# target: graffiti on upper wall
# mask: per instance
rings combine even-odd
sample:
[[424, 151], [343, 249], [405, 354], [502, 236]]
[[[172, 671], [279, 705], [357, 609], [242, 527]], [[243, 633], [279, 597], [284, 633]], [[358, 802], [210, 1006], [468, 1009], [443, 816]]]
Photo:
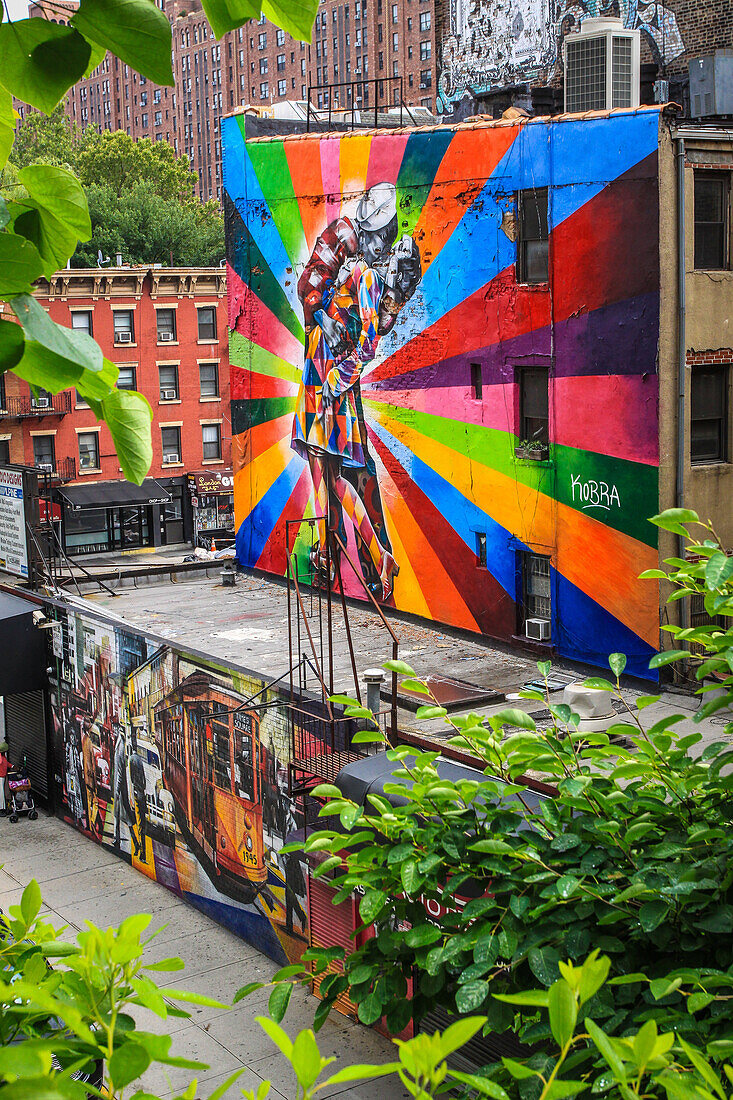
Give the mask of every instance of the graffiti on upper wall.
[[454, 103], [466, 94], [475, 95], [515, 82], [551, 80], [561, 62], [563, 42], [568, 33], [578, 30], [585, 19], [602, 15], [619, 15], [627, 28], [639, 28], [658, 65], [668, 64], [684, 52], [685, 47], [676, 16], [671, 7], [657, 0], [570, 0], [451, 0], [449, 31], [444, 38], [441, 51], [437, 102], [439, 110], [451, 112]]
[[[242, 564], [283, 575], [289, 549], [301, 579], [363, 597], [365, 586], [383, 605], [509, 641], [535, 615], [551, 620], [553, 642], [565, 656], [603, 665], [610, 651], [625, 651], [634, 672], [644, 675], [658, 639], [657, 592], [637, 574], [656, 563], [656, 530], [644, 518], [658, 511], [657, 358], [659, 273], [656, 223], [658, 111], [649, 110], [601, 119], [245, 142], [240, 118], [224, 121], [225, 183], [237, 557]], [[553, 313], [547, 284], [522, 284], [517, 277], [518, 194], [547, 195]], [[522, 447], [539, 431], [547, 440], [538, 462]], [[327, 521], [345, 549], [325, 558]]]
[[306, 882], [299, 858], [280, 851], [286, 840], [302, 823], [288, 792], [289, 737], [283, 708], [252, 709], [245, 701], [264, 687], [263, 683], [240, 673], [205, 664], [169, 646], [73, 611], [62, 612], [64, 646], [52, 687], [53, 751], [65, 817], [83, 832], [222, 923], [280, 962], [296, 961], [307, 943]]

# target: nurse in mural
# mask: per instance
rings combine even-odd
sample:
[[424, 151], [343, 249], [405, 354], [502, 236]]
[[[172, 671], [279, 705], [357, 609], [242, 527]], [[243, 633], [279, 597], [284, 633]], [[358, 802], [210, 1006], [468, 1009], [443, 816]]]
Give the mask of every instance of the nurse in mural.
[[379, 537], [361, 495], [343, 472], [366, 469], [366, 440], [358, 392], [359, 381], [365, 364], [374, 359], [380, 337], [391, 330], [401, 307], [413, 295], [421, 276], [420, 256], [414, 240], [406, 235], [393, 250], [397, 231], [396, 190], [393, 184], [381, 183], [369, 189], [360, 201], [354, 220], [343, 217], [330, 224], [318, 240], [298, 285], [306, 322], [306, 350], [293, 427], [291, 447], [309, 463], [319, 521], [319, 543], [316, 566], [324, 566], [327, 524], [345, 540], [344, 517], [348, 516], [379, 579], [379, 597], [388, 600], [400, 566]]

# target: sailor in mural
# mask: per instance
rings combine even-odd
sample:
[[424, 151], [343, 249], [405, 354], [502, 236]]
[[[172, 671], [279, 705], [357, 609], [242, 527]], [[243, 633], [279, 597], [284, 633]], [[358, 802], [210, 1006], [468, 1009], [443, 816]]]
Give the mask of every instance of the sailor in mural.
[[360, 200], [354, 219], [340, 216], [320, 236], [298, 285], [306, 323], [306, 342], [303, 372], [296, 404], [291, 447], [309, 463], [319, 521], [319, 545], [316, 551], [316, 569], [324, 570], [327, 523], [345, 542], [344, 517], [351, 519], [361, 545], [376, 572], [378, 597], [386, 601], [391, 595], [399, 567], [383, 537], [383, 520], [378, 531], [361, 495], [346, 472], [367, 470], [369, 461], [358, 385], [365, 365], [374, 359], [380, 337], [390, 331], [402, 306], [413, 295], [422, 274], [417, 244], [407, 235], [393, 248], [397, 232], [396, 187], [382, 182], [370, 188]]

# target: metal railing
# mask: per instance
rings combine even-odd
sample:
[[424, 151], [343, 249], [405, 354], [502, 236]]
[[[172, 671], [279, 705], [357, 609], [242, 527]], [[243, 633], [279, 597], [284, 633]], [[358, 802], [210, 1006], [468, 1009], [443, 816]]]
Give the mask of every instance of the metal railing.
[[71, 412], [72, 407], [70, 391], [65, 391], [58, 394], [39, 399], [10, 395], [5, 397], [2, 409], [0, 409], [0, 418], [39, 418], [49, 416], [63, 416]]
[[[331, 129], [334, 111], [345, 118], [350, 113], [352, 130], [357, 126], [356, 116], [359, 115], [359, 125], [373, 114], [373, 124], [376, 129], [379, 124], [379, 114], [399, 107], [401, 128], [404, 124], [405, 111], [413, 125], [415, 120], [403, 97], [403, 77], [384, 75], [367, 79], [357, 73], [356, 78], [347, 81], [324, 84], [309, 85], [307, 91], [307, 106], [306, 131], [311, 131], [311, 121], [321, 124], [327, 111], [327, 130]], [[327, 97], [328, 102], [321, 106], [316, 106], [311, 102], [312, 92]], [[389, 94], [393, 86], [399, 87], [399, 96], [392, 95], [393, 103], [389, 102]], [[345, 89], [342, 102], [340, 89]], [[334, 104], [334, 96], [340, 101]], [[386, 84], [387, 96], [383, 93]]]

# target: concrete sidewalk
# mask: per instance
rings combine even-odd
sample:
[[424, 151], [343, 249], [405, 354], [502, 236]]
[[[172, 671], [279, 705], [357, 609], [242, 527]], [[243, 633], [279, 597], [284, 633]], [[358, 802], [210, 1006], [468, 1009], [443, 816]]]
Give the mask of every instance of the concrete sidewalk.
[[[35, 823], [22, 818], [15, 826], [5, 818], [0, 819], [0, 909], [18, 902], [26, 884], [34, 877], [40, 884], [47, 918], [58, 927], [69, 925], [67, 935], [73, 939], [87, 919], [103, 927], [119, 924], [127, 915], [143, 912], [153, 915], [149, 932], [162, 928], [145, 955], [151, 962], [171, 955], [184, 959], [185, 971], [158, 974], [160, 984], [202, 993], [229, 1005], [238, 988], [254, 980], [268, 981], [278, 966], [218, 924], [54, 817], [42, 813]], [[270, 1096], [277, 1100], [296, 1096], [296, 1083], [290, 1067], [255, 1021], [257, 1015], [267, 1015], [268, 988], [245, 999], [229, 1011], [190, 1005], [191, 1019], [161, 1019], [141, 1009], [137, 1025], [144, 1029], [173, 1035], [173, 1054], [206, 1062], [210, 1068], [199, 1072], [197, 1096], [204, 1100], [235, 1070], [245, 1068], [239, 1082], [226, 1093], [227, 1100], [241, 1096], [241, 1088], [256, 1088], [264, 1078], [273, 1082]], [[379, 1063], [394, 1059], [391, 1044], [376, 1033], [334, 1013], [317, 1037], [322, 1054], [339, 1058], [331, 1070], [355, 1063]], [[344, 1084], [323, 1092], [324, 1097], [348, 1093], [356, 1100], [401, 1100], [408, 1095], [396, 1077], [351, 1086]], [[154, 1067], [143, 1076], [142, 1086], [163, 1098], [174, 1096], [195, 1075], [190, 1071]], [[283, 1025], [292, 1037], [302, 1028], [311, 1027], [317, 1000], [299, 988], [294, 993]]]

